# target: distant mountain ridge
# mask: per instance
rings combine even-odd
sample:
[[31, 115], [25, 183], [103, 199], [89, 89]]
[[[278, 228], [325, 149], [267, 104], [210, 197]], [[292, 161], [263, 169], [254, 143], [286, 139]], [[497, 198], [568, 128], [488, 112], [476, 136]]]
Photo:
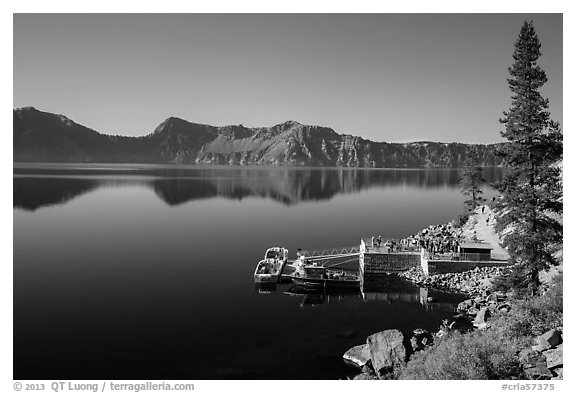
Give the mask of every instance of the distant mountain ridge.
[[351, 135], [338, 133], [327, 127], [304, 125], [294, 121], [289, 121], [270, 127], [247, 128], [241, 125], [233, 125], [221, 127], [194, 123], [175, 117], [168, 118], [151, 133], [141, 137], [113, 136], [103, 134], [76, 123], [65, 116], [41, 111], [30, 106], [13, 110], [13, 162], [72, 162], [131, 163], [219, 164], [224, 165], [268, 165], [397, 168], [436, 167], [458, 167], [471, 151], [476, 151], [483, 166], [500, 166], [502, 161], [495, 154], [497, 145], [427, 142], [399, 143], [375, 142]]

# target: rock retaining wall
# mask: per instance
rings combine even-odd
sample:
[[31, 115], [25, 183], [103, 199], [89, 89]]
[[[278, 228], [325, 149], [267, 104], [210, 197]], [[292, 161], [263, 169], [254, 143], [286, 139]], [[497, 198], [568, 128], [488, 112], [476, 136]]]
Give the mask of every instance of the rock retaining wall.
[[432, 275], [436, 274], [455, 273], [459, 273], [476, 269], [477, 268], [504, 267], [508, 265], [508, 262], [494, 261], [453, 261], [431, 260], [426, 260], [427, 274]]

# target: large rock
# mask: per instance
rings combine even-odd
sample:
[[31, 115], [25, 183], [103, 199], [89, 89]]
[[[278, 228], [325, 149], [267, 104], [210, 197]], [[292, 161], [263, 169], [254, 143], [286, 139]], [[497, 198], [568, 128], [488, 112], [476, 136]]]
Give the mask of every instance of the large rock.
[[530, 348], [524, 348], [519, 352], [518, 357], [521, 364], [524, 364], [529, 362], [530, 357], [531, 357], [537, 354]]
[[552, 380], [562, 380], [563, 378], [563, 367], [559, 367], [551, 371], [553, 372], [551, 373], [555, 374], [555, 377], [552, 378]]
[[370, 374], [364, 372], [357, 375], [352, 379], [355, 380], [371, 380], [378, 379], [375, 377]]
[[496, 293], [492, 293], [486, 297], [486, 302], [493, 302], [497, 303], [499, 299], [497, 294]]
[[558, 366], [563, 365], [563, 344], [559, 344], [556, 348], [550, 349], [542, 352], [546, 359], [546, 364], [549, 369], [551, 369]]
[[478, 327], [479, 326], [487, 321], [488, 317], [490, 316], [490, 312], [487, 306], [480, 309], [480, 310], [476, 315], [474, 322], [474, 326]]
[[399, 331], [395, 329], [390, 329], [373, 334], [367, 338], [367, 343], [369, 347], [372, 364], [373, 368], [381, 379], [387, 373], [391, 372], [395, 366], [402, 364], [406, 361], [409, 353], [404, 343], [404, 335]]
[[519, 352], [519, 360], [522, 366], [527, 377], [532, 380], [549, 379], [553, 377], [553, 374], [549, 371], [546, 363], [546, 359], [542, 353], [536, 352], [529, 348], [525, 348]]
[[549, 349], [558, 345], [562, 342], [561, 332], [556, 329], [552, 329], [539, 336], [536, 340], [537, 345], [543, 350]]
[[357, 375], [352, 379], [356, 380], [377, 380], [378, 378], [374, 372], [372, 368], [367, 365], [362, 368], [362, 373], [361, 373]]
[[344, 360], [360, 368], [364, 367], [370, 360], [370, 352], [368, 344], [362, 344], [364, 345], [359, 345], [351, 348], [345, 352], [343, 356]]
[[553, 375], [545, 366], [539, 366], [523, 370], [528, 377], [528, 378], [532, 380], [537, 380], [550, 379], [554, 376]]
[[543, 366], [541, 367], [546, 367], [546, 359], [542, 353], [536, 352], [529, 348], [524, 348], [526, 349], [521, 350], [518, 356], [520, 362], [525, 369], [529, 368], [538, 367]]
[[457, 312], [465, 312], [470, 308], [473, 306], [473, 300], [469, 299], [458, 304], [457, 308]]

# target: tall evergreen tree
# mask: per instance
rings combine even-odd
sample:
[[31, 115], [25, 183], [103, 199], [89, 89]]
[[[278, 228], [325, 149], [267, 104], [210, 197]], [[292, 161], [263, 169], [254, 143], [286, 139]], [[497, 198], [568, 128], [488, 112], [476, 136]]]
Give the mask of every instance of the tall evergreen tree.
[[480, 185], [485, 182], [482, 172], [482, 168], [479, 163], [479, 158], [477, 152], [471, 149], [468, 153], [463, 165], [460, 170], [460, 184], [463, 194], [468, 195], [469, 199], [464, 202], [467, 212], [471, 212], [478, 206], [486, 201], [486, 199], [482, 197], [483, 192]]
[[555, 263], [552, 253], [554, 245], [562, 241], [562, 225], [557, 219], [557, 215], [562, 213], [562, 188], [560, 180], [560, 165], [562, 157], [562, 133], [558, 123], [550, 120], [549, 103], [548, 99], [543, 98], [539, 90], [547, 81], [546, 74], [537, 63], [541, 45], [531, 22], [524, 22], [519, 36], [516, 42], [513, 56], [514, 62], [509, 71], [508, 86], [513, 93], [511, 106], [500, 121], [506, 127], [500, 134], [510, 142], [505, 144], [500, 152], [508, 169], [502, 182], [499, 187], [502, 197], [500, 204], [502, 215], [498, 223], [497, 229], [512, 228], [504, 241], [513, 258], [522, 266], [523, 280], [516, 281], [525, 286], [534, 294], [539, 286], [539, 271]]

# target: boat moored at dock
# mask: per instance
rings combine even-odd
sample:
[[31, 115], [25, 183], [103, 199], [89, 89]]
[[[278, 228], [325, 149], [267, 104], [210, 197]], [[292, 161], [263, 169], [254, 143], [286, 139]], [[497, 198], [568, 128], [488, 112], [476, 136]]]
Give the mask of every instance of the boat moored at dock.
[[349, 289], [354, 290], [360, 288], [360, 277], [356, 274], [352, 272], [329, 270], [326, 266], [308, 265], [297, 271], [291, 276], [293, 282], [297, 285], [309, 288], [338, 289]]
[[288, 250], [283, 247], [273, 247], [267, 249], [263, 260], [259, 261], [254, 272], [254, 281], [257, 283], [278, 283], [288, 259]]

